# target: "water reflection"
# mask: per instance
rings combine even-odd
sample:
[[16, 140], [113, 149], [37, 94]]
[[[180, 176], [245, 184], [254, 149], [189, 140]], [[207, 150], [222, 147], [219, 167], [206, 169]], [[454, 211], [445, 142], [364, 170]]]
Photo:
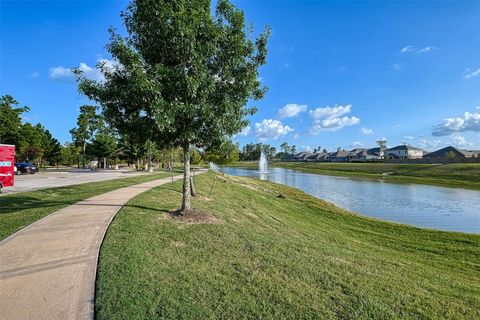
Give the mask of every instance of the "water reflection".
[[318, 175], [282, 168], [271, 168], [269, 173], [258, 174], [258, 171], [240, 168], [227, 168], [226, 173], [231, 175], [250, 176], [298, 188], [314, 196], [333, 203], [343, 208], [366, 215], [387, 220], [424, 227], [444, 230], [480, 233], [480, 192], [472, 190], [439, 187], [413, 184], [394, 184], [377, 181]]

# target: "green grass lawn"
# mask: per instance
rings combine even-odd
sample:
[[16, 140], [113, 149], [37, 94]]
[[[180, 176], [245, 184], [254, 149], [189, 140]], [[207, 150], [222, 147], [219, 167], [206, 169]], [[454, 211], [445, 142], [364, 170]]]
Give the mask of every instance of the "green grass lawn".
[[166, 173], [154, 173], [156, 174], [145, 175], [83, 184], [64, 187], [53, 188], [15, 194], [0, 196], [0, 239], [3, 239], [11, 234], [45, 216], [62, 208], [93, 196], [98, 195], [116, 189], [165, 177], [169, 174]]
[[[271, 166], [298, 170], [311, 173], [339, 176], [343, 176], [374, 179], [381, 179], [386, 182], [399, 183], [414, 183], [436, 185], [450, 187], [457, 187], [480, 190], [480, 163], [462, 163], [438, 165], [424, 164], [404, 164], [382, 163], [325, 163], [291, 162], [276, 162], [268, 164]], [[237, 162], [232, 166], [254, 168], [258, 167], [258, 162]], [[392, 174], [384, 177], [382, 173], [392, 172]]]
[[131, 200], [117, 215], [109, 229], [101, 249], [96, 292], [96, 315], [98, 319], [465, 319], [480, 319], [480, 235], [434, 231], [385, 222], [353, 214], [292, 188], [264, 181], [237, 177], [218, 178], [209, 196], [214, 174], [210, 173], [195, 177], [197, 191], [202, 195], [193, 201], [194, 207], [215, 217], [213, 223], [188, 224], [169, 218], [168, 212], [179, 207], [181, 199], [180, 183], [158, 187]]

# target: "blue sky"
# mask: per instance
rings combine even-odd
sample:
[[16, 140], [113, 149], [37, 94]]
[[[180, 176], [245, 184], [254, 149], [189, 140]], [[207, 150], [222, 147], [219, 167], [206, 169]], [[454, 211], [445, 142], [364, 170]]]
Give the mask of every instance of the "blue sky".
[[[339, 146], [349, 149], [355, 146], [374, 146], [377, 139], [385, 138], [390, 146], [404, 142], [431, 150], [447, 145], [480, 150], [480, 2], [349, 2], [283, 1], [233, 1], [236, 5], [245, 11], [247, 19], [258, 31], [269, 24], [273, 31], [269, 44], [268, 64], [261, 69], [261, 79], [269, 88], [266, 98], [254, 104], [260, 109], [250, 120], [252, 125], [235, 138], [239, 143], [262, 142], [278, 145], [284, 141], [297, 145], [298, 150], [320, 146], [333, 150]], [[113, 26], [123, 30], [120, 12], [126, 7], [127, 1], [7, 1], [0, 3], [0, 94], [11, 94], [24, 105], [30, 106], [31, 110], [24, 120], [43, 123], [62, 142], [70, 140], [69, 130], [74, 127], [79, 106], [89, 101], [79, 94], [68, 68], [81, 67], [92, 78], [100, 78], [94, 67], [99, 59], [110, 59], [104, 47], [108, 40], [107, 27]]]

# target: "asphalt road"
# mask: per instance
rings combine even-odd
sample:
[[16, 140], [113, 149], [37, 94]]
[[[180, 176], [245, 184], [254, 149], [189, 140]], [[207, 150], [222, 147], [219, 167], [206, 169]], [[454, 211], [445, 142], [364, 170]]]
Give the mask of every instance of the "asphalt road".
[[40, 172], [33, 174], [15, 175], [15, 183], [13, 187], [9, 187], [2, 189], [2, 194], [10, 194], [29, 191], [80, 184], [91, 182], [102, 181], [145, 174], [144, 172], [135, 172], [107, 170], [103, 171], [100, 170], [96, 171], [78, 171], [77, 170], [68, 172], [56, 171]]

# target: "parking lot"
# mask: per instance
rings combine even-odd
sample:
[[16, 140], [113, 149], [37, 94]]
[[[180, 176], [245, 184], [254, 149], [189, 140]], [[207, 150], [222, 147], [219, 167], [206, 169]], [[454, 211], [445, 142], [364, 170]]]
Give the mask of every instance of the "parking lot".
[[121, 171], [108, 170], [102, 171], [94, 171], [86, 170], [82, 171], [76, 170], [70, 171], [44, 171], [33, 174], [15, 175], [15, 183], [14, 187], [9, 187], [2, 189], [2, 194], [10, 194], [29, 191], [80, 184], [92, 182], [102, 181], [145, 174], [144, 172]]

